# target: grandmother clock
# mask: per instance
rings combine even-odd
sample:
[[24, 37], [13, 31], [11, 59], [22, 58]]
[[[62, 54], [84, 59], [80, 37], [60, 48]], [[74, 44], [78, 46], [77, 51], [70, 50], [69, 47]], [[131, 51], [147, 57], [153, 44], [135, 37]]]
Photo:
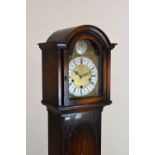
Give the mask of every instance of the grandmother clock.
[[43, 98], [42, 103], [47, 106], [48, 114], [48, 155], [101, 155], [101, 113], [104, 106], [111, 104], [110, 95], [110, 63], [111, 51], [115, 46], [116, 44], [110, 42], [105, 33], [95, 26], [89, 25], [82, 25], [84, 26], [75, 27], [57, 31], [49, 37], [46, 43], [40, 43], [39, 46], [42, 51], [42, 60], [43, 92]]

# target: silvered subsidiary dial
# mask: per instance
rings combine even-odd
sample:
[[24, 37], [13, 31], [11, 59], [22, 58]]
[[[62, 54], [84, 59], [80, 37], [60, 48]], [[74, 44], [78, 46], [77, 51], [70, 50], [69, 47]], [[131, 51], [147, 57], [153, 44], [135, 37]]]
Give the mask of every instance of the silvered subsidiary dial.
[[83, 55], [87, 50], [87, 43], [83, 40], [81, 41], [80, 41], [76, 43], [76, 47], [75, 47], [77, 52], [79, 55]]
[[73, 59], [69, 62], [69, 91], [72, 95], [80, 97], [81, 96], [85, 96], [91, 92], [92, 92], [95, 87], [96, 84], [98, 79], [98, 74], [97, 69], [95, 65], [89, 58], [84, 57], [80, 56], [82, 57], [77, 57]]

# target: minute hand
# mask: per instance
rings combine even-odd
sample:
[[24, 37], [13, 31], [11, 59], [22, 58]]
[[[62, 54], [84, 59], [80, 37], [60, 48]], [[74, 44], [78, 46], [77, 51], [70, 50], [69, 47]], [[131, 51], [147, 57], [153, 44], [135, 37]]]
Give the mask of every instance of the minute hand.
[[82, 74], [81, 77], [87, 76], [90, 72], [89, 70], [89, 72]]

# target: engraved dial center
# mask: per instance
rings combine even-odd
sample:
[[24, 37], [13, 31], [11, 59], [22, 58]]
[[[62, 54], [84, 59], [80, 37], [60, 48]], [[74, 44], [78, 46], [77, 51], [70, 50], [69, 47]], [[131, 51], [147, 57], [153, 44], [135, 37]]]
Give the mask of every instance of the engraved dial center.
[[90, 82], [89, 79], [91, 79], [91, 73], [88, 67], [84, 65], [80, 64], [81, 65], [76, 66], [74, 70], [72, 71], [71, 76], [74, 81], [74, 84], [76, 88], [81, 88], [81, 86], [86, 87], [89, 83]]

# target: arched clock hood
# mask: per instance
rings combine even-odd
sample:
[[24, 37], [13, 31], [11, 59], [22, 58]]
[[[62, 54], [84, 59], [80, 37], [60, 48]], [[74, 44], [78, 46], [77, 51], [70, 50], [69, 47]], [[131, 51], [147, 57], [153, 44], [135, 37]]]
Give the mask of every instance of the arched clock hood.
[[88, 33], [94, 36], [100, 40], [104, 48], [109, 51], [110, 50], [111, 50], [115, 47], [116, 43], [111, 43], [109, 39], [105, 33], [97, 27], [92, 25], [81, 25], [83, 26], [79, 26], [65, 29], [59, 30], [53, 33], [47, 40], [47, 42], [51, 42], [59, 44], [65, 44], [67, 46], [69, 45], [73, 38], [77, 35], [81, 33]]
[[[102, 108], [106, 105], [108, 105], [112, 103], [110, 96], [110, 92], [111, 60], [111, 50], [115, 47], [116, 43], [111, 43], [108, 37], [102, 30], [95, 26], [91, 25], [83, 25], [80, 26], [59, 30], [54, 33], [48, 37], [47, 41], [43, 43], [39, 43], [39, 47], [40, 47], [42, 51], [43, 85], [43, 96], [42, 103], [48, 107], [49, 109], [53, 108], [57, 111], [63, 111], [73, 109], [78, 109], [82, 107], [87, 108]], [[85, 97], [77, 99], [71, 99], [69, 95], [69, 88], [69, 63], [72, 56], [76, 43], [82, 40], [89, 40], [96, 49], [98, 49], [98, 57], [95, 61], [99, 62], [98, 65], [98, 69], [100, 69], [100, 83], [98, 89], [97, 95], [93, 95], [90, 97]], [[91, 59], [92, 60], [93, 56]], [[97, 62], [96, 65], [97, 67]], [[52, 85], [52, 90], [51, 88]]]

